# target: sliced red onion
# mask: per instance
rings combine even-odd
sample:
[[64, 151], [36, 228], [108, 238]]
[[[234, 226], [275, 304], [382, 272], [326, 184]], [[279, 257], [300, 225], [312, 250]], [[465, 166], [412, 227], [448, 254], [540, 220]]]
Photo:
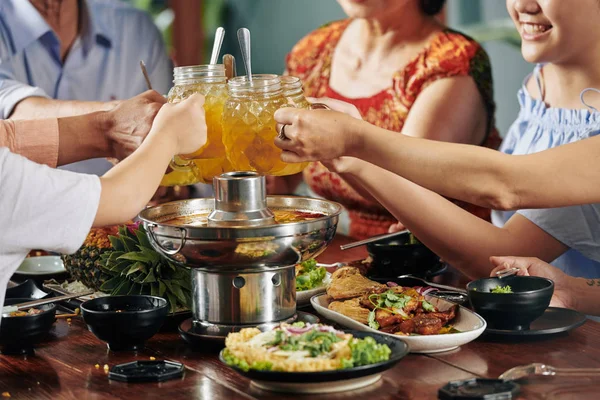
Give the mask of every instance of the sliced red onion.
[[268, 349], [267, 350], [268, 353], [271, 353], [278, 350], [278, 347], [276, 346], [274, 346]]
[[395, 287], [400, 286], [397, 283], [393, 282], [388, 282], [385, 284], [389, 287]]
[[424, 288], [419, 287], [418, 289], [414, 289], [422, 295], [424, 296], [434, 292], [437, 292], [439, 289], [432, 287], [422, 287]]
[[321, 332], [328, 332], [333, 333], [337, 335], [342, 334], [344, 334], [344, 332], [337, 330], [333, 327], [332, 326], [320, 325], [317, 329]]
[[306, 326], [302, 327], [286, 327], [286, 329], [289, 333], [296, 334], [300, 334], [305, 333], [311, 330], [312, 329], [312, 325], [310, 324], [306, 324]]

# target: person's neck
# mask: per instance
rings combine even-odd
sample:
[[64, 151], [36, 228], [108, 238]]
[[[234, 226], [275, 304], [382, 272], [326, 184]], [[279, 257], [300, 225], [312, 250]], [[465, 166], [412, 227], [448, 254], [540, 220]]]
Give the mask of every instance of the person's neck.
[[394, 15], [370, 19], [359, 19], [355, 20], [359, 27], [359, 34], [357, 39], [366, 52], [377, 52], [383, 54], [396, 47], [401, 44], [419, 43], [429, 36], [432, 30], [442, 26], [433, 17], [425, 16], [418, 10], [415, 12], [409, 12], [401, 18], [394, 18]]
[[[579, 62], [577, 63], [565, 63], [549, 64], [545, 65], [543, 70], [545, 91], [545, 100], [550, 106], [554, 107], [574, 109], [580, 109], [585, 107], [580, 100], [581, 91], [587, 88], [595, 88], [600, 89], [600, 72], [597, 62]], [[592, 103], [595, 107], [600, 109], [600, 101], [595, 99], [586, 103]]]
[[64, 61], [79, 32], [79, 0], [30, 0], [31, 4], [35, 7], [57, 36], [60, 42], [60, 55], [61, 61]]

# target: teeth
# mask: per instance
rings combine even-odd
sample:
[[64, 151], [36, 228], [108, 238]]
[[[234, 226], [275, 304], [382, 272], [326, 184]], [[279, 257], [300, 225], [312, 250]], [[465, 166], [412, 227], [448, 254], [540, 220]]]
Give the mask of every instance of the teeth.
[[546, 31], [551, 27], [546, 25], [534, 24], [525, 23], [523, 24], [522, 25], [522, 29], [525, 34], [537, 34], [542, 33]]

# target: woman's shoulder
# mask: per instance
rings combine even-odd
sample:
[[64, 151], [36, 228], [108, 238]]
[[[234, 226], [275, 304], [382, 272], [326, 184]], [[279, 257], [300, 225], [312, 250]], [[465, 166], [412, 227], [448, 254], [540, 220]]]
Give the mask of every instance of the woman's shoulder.
[[427, 52], [426, 56], [436, 61], [431, 65], [436, 65], [442, 69], [448, 70], [449, 73], [460, 74], [469, 74], [473, 68], [482, 69], [491, 69], [488, 55], [483, 48], [477, 41], [462, 33], [451, 29], [445, 29], [435, 36], [430, 45], [430, 51]]
[[323, 53], [329, 46], [334, 46], [350, 22], [349, 18], [328, 23], [309, 33], [299, 41], [295, 45], [287, 56], [286, 61], [286, 70], [292, 75], [300, 73], [307, 69], [321, 58], [325, 56]]

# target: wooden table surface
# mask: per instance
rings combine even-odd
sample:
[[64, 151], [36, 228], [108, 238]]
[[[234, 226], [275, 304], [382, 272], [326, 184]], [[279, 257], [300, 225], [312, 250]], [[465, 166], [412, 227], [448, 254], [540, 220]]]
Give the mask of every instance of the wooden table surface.
[[[4, 398], [19, 399], [184, 399], [263, 399], [305, 398], [313, 400], [326, 399], [437, 399], [437, 390], [449, 381], [476, 377], [497, 378], [503, 371], [518, 365], [539, 362], [558, 367], [600, 367], [600, 324], [592, 321], [569, 333], [537, 340], [497, 342], [483, 337], [454, 351], [429, 355], [408, 355], [392, 369], [384, 373], [381, 381], [365, 389], [320, 396], [285, 395], [263, 391], [254, 387], [250, 382], [219, 362], [218, 357], [219, 346], [207, 341], [205, 349], [190, 349], [176, 332], [159, 333], [147, 342], [145, 350], [138, 352], [112, 352], [87, 330], [81, 319], [77, 317], [70, 325], [64, 320], [59, 320], [54, 327], [49, 340], [39, 345], [33, 356], [0, 356], [0, 392]], [[182, 362], [186, 367], [185, 376], [180, 379], [159, 383], [128, 384], [109, 380], [102, 367], [106, 364], [110, 366], [136, 360], [147, 360], [151, 357]], [[522, 383], [519, 399], [600, 399], [600, 379], [587, 378], [538, 377]], [[350, 261], [363, 258], [366, 254], [363, 248], [341, 252], [338, 245], [349, 240], [343, 237], [337, 237], [327, 251], [318, 258], [322, 262]]]

